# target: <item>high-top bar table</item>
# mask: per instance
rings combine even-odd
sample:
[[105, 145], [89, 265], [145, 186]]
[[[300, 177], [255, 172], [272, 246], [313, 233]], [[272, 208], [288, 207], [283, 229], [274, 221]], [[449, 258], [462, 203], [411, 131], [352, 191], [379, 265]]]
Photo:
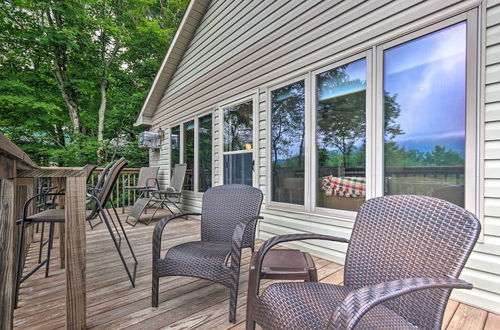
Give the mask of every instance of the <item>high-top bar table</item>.
[[50, 168], [42, 168], [33, 163], [29, 157], [10, 141], [0, 134], [0, 295], [0, 329], [11, 329], [13, 325], [13, 307], [17, 237], [16, 220], [20, 218], [20, 214], [24, 200], [35, 194], [36, 179], [44, 177], [58, 179], [61, 186], [65, 186], [65, 198], [64, 203], [65, 211], [64, 236], [64, 244], [66, 287], [66, 329], [86, 329], [86, 295], [85, 270], [86, 238], [85, 234], [86, 184], [86, 173], [80, 169]]

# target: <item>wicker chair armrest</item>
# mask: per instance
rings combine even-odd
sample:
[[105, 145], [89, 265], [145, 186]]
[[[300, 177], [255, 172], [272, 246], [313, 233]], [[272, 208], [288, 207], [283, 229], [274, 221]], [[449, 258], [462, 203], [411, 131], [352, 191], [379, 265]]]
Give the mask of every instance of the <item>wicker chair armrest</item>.
[[362, 317], [372, 308], [379, 304], [391, 299], [413, 292], [426, 289], [441, 289], [446, 288], [451, 289], [455, 288], [466, 289], [472, 289], [473, 285], [462, 280], [453, 278], [409, 278], [407, 279], [397, 280], [385, 282], [360, 288], [349, 293], [341, 304], [337, 308], [329, 320], [328, 329], [353, 329]]
[[175, 219], [187, 216], [198, 216], [202, 214], [198, 213], [182, 212], [184, 213], [178, 213], [165, 217], [161, 219], [157, 222], [153, 231], [153, 262], [160, 257], [161, 249], [161, 239], [164, 228], [170, 221]]
[[249, 225], [253, 225], [258, 219], [263, 219], [263, 216], [254, 216], [256, 217], [251, 217], [247, 219], [242, 220], [238, 222], [233, 233], [231, 249], [231, 268], [239, 272], [240, 265], [241, 251], [243, 242], [244, 234]]

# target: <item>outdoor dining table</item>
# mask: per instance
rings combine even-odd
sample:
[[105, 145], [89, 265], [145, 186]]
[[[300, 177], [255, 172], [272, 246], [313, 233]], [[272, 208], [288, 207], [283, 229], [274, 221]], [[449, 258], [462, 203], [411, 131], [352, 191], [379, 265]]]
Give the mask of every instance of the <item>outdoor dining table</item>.
[[65, 213], [65, 221], [59, 228], [61, 267], [65, 267], [66, 285], [66, 329], [84, 329], [86, 325], [86, 284], [85, 280], [86, 236], [85, 230], [86, 218], [86, 173], [80, 169], [70, 168], [57, 168], [39, 167], [21, 150], [0, 133], [0, 293], [0, 329], [11, 329], [13, 325], [13, 309], [15, 274], [16, 268], [15, 264], [17, 249], [17, 230], [16, 221], [20, 218], [23, 205], [26, 199], [36, 194], [36, 183], [38, 178], [51, 178], [58, 187], [65, 190], [64, 198], [59, 202], [60, 208], [64, 203]]

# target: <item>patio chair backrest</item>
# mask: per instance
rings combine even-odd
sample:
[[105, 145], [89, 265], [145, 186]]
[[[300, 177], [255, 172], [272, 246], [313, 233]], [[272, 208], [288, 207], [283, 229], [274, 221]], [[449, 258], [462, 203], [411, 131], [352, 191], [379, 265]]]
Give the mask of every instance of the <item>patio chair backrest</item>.
[[[103, 184], [102, 189], [98, 191], [97, 196], [96, 196], [100, 203], [103, 208], [104, 208], [109, 199], [118, 179], [121, 172], [128, 162], [124, 158], [120, 158], [119, 160], [112, 164], [110, 168]], [[87, 219], [93, 219], [96, 215], [98, 211], [97, 203], [93, 203], [92, 211], [87, 217]]]
[[[234, 184], [217, 186], [209, 189], [203, 194], [201, 224], [201, 239], [204, 241], [223, 241], [230, 242], [232, 238], [237, 223], [245, 219], [258, 216], [260, 212], [263, 196], [260, 189], [246, 185]], [[248, 226], [245, 232], [243, 242], [243, 247], [248, 247], [252, 246], [255, 230], [255, 226]]]
[[[473, 214], [452, 203], [432, 197], [408, 195], [396, 195], [371, 199], [361, 206], [358, 212], [347, 251], [344, 278], [344, 285], [356, 288], [393, 280], [417, 277], [426, 277], [439, 278], [458, 277], [476, 242], [481, 228], [479, 222]], [[440, 327], [447, 301], [451, 292], [449, 289], [432, 289], [412, 293], [386, 302], [385, 306], [391, 309], [420, 328], [436, 329]]]
[[85, 172], [86, 176], [86, 181], [87, 183], [89, 179], [92, 174], [97, 167], [96, 165], [88, 164], [87, 164], [81, 169]]
[[100, 174], [99, 173], [97, 184], [96, 182], [95, 188], [100, 189], [104, 183], [105, 181], [105, 179], [110, 169], [115, 163], [110, 163], [104, 168]]
[[182, 189], [184, 183], [187, 166], [187, 164], [176, 164], [174, 168], [174, 172], [170, 182], [170, 187], [175, 189], [176, 192], [180, 192]]
[[141, 168], [140, 169], [139, 174], [136, 186], [138, 187], [145, 188], [153, 188], [156, 183], [155, 179], [157, 178], [159, 167], [143, 167]]

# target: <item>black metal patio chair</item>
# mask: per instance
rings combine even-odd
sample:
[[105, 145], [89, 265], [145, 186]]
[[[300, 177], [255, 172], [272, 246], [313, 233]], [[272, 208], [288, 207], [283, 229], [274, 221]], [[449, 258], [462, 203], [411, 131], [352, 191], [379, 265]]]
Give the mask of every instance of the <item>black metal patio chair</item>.
[[[31, 203], [40, 196], [36, 195], [26, 201], [23, 208], [22, 218], [17, 222], [20, 227], [20, 232], [18, 246], [15, 295], [15, 307], [17, 307], [20, 284], [27, 279], [45, 264], [45, 277], [48, 277], [49, 273], [50, 260], [54, 234], [54, 225], [65, 221], [65, 209], [48, 209], [33, 215], [28, 215], [28, 211]], [[102, 216], [132, 285], [135, 286], [135, 280], [137, 264], [137, 260], [115, 207], [110, 199], [111, 194], [121, 172], [128, 162], [123, 157], [111, 166], [108, 174], [101, 188], [97, 194], [86, 194], [90, 200], [89, 207], [86, 216], [87, 221], [94, 219], [98, 216]], [[39, 260], [37, 265], [23, 276], [23, 256], [25, 231], [27, 226], [39, 223], [49, 223], [49, 235], [47, 252], [45, 260]], [[134, 270], [131, 272], [121, 251], [121, 246], [122, 234], [125, 239], [133, 259]], [[120, 229], [117, 226], [109, 210], [104, 208], [109, 203], [114, 212]], [[61, 196], [65, 193], [48, 193], [47, 196]]]
[[[187, 166], [186, 164], [175, 164], [174, 171], [169, 186], [164, 189], [152, 189], [144, 190], [149, 196], [138, 199], [127, 216], [126, 221], [128, 224], [134, 227], [140, 222], [149, 225], [160, 208], [167, 208], [173, 215], [174, 213], [173, 207], [180, 212], [182, 212], [178, 204], [181, 202], [182, 190], [185, 178]], [[141, 215], [146, 213], [148, 207], [154, 208], [153, 212], [147, 220], [141, 220]]]
[[[473, 214], [452, 203], [431, 197], [407, 195], [396, 195], [371, 199], [362, 205], [359, 210], [350, 240], [331, 236], [311, 233], [278, 236], [270, 239], [262, 245], [254, 262], [255, 276], [249, 280], [254, 282], [253, 306], [248, 306], [247, 329], [255, 329], [255, 321], [265, 329], [355, 329], [440, 329], [448, 299], [453, 288], [471, 289], [472, 285], [458, 278], [478, 238], [481, 229], [480, 224]], [[347, 250], [343, 286], [313, 282], [272, 284], [259, 295], [259, 282], [261, 265], [265, 255], [276, 244], [305, 239], [317, 239], [349, 243]]]
[[141, 167], [139, 173], [136, 185], [129, 185], [128, 179], [124, 181], [122, 188], [122, 213], [125, 213], [125, 209], [126, 191], [134, 191], [134, 190], [139, 192], [139, 199], [146, 193], [151, 189], [159, 188], [157, 177], [159, 169], [159, 167]]
[[[153, 234], [153, 263], [152, 286], [152, 307], [158, 307], [159, 278], [165, 276], [189, 276], [201, 278], [222, 284], [230, 289], [229, 319], [233, 324], [235, 320], [241, 255], [242, 248], [254, 248], [254, 239], [256, 223], [259, 216], [263, 195], [259, 189], [246, 185], [224, 185], [208, 189], [204, 194], [201, 213], [179, 213], [162, 219], [156, 224]], [[196, 215], [201, 215], [201, 241], [188, 242], [170, 248], [164, 258], [161, 257], [161, 238], [163, 230], [167, 223], [177, 218]], [[230, 258], [230, 265], [227, 264]]]

